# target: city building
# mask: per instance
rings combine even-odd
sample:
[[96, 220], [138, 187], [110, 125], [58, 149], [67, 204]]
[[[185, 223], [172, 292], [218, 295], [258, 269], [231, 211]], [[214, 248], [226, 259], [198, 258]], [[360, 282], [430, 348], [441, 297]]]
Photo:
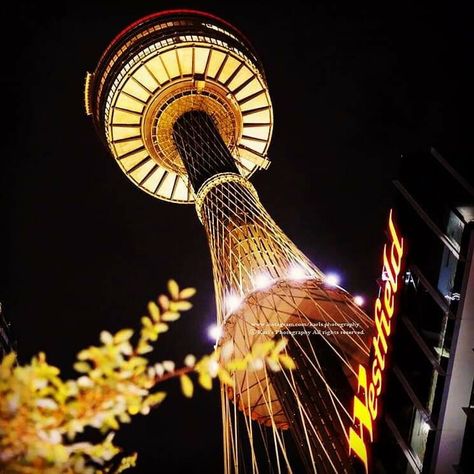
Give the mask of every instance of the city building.
[[469, 175], [463, 168], [469, 160], [465, 158], [451, 164], [433, 147], [430, 151], [402, 157], [402, 163], [399, 178], [393, 182], [395, 189], [395, 214], [406, 249], [404, 280], [398, 300], [391, 339], [392, 347], [386, 372], [385, 390], [382, 395], [383, 411], [376, 430], [372, 462], [375, 473], [433, 473], [440, 474], [473, 472], [474, 422], [474, 395], [473, 388], [474, 366], [474, 231], [474, 189], [467, 179]]

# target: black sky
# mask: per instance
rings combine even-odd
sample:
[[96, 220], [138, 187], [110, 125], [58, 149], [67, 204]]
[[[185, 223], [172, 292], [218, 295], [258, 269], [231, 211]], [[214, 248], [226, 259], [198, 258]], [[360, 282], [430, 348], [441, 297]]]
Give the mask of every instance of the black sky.
[[[290, 1], [281, 7], [272, 2], [154, 2], [117, 0], [113, 2], [63, 2], [61, 8], [47, 2], [14, 2], [4, 14], [4, 22], [16, 29], [3, 28], [3, 77], [2, 230], [7, 244], [2, 246], [0, 298], [17, 334], [20, 360], [25, 361], [41, 349], [67, 374], [77, 350], [96, 341], [100, 330], [136, 327], [148, 301], [163, 290], [169, 276], [199, 289], [195, 309], [184, 317], [160, 343], [159, 357], [180, 359], [188, 352], [199, 354], [212, 350], [205, 329], [215, 318], [210, 262], [205, 236], [192, 206], [179, 206], [155, 200], [131, 184], [104, 149], [83, 109], [83, 83], [86, 70], [92, 70], [109, 41], [125, 26], [145, 14], [169, 8], [196, 8], [216, 14], [236, 25], [252, 41], [263, 61], [274, 106], [275, 126], [270, 153], [271, 167], [252, 178], [263, 203], [288, 235], [324, 271], [340, 271], [345, 289], [371, 298], [375, 296], [385, 222], [392, 195], [391, 180], [396, 176], [401, 154], [434, 146], [447, 153], [472, 149], [472, 19], [466, 5], [450, 3], [439, 9], [431, 2], [427, 6], [380, 2], [377, 8], [360, 5], [344, 8], [327, 3]], [[219, 406], [217, 393], [200, 393], [190, 402], [178, 396], [149, 417], [137, 419], [118, 439], [125, 446], [140, 453], [139, 473], [168, 473], [197, 472], [192, 466], [198, 453], [204, 464], [199, 472], [220, 473], [221, 463]]]

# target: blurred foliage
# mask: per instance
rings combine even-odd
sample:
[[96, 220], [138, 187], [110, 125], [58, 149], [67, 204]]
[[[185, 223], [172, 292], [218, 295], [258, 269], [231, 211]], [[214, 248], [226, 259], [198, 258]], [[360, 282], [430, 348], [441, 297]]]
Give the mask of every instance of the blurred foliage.
[[[0, 364], [0, 473], [43, 473], [48, 474], [71, 473], [118, 473], [135, 465], [137, 455], [126, 456], [113, 443], [113, 436], [122, 423], [129, 423], [134, 415], [148, 413], [163, 402], [167, 394], [159, 388], [160, 383], [173, 378], [179, 378], [182, 392], [187, 397], [192, 397], [196, 383], [208, 391], [216, 378], [223, 384], [233, 385], [233, 372], [240, 370], [257, 370], [265, 364], [272, 370], [293, 369], [295, 364], [284, 352], [286, 340], [270, 341], [254, 345], [249, 353], [243, 357], [235, 358], [231, 341], [200, 359], [187, 354], [182, 367], [177, 368], [174, 362], [168, 360], [160, 363], [151, 363], [146, 357], [161, 334], [168, 331], [170, 322], [178, 320], [182, 312], [191, 309], [192, 305], [189, 299], [196, 293], [194, 288], [180, 289], [176, 281], [170, 280], [168, 284], [168, 295], [163, 295], [148, 304], [148, 314], [141, 318], [141, 328], [137, 337], [132, 329], [122, 329], [114, 335], [104, 330], [100, 335], [101, 345], [90, 347], [79, 352], [74, 367], [80, 374], [76, 380], [62, 380], [60, 370], [47, 362], [45, 354], [41, 353], [24, 366], [16, 364], [15, 353], [10, 353]], [[101, 442], [94, 443], [87, 441], [86, 427], [101, 432]]]

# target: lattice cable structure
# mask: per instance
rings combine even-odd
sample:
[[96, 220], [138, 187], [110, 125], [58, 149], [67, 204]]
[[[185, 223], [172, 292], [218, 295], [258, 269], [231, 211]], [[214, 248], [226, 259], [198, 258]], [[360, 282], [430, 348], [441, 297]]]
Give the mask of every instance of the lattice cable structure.
[[237, 355], [247, 354], [255, 343], [285, 336], [289, 341], [286, 349], [297, 365], [293, 371], [263, 365], [234, 375], [234, 387], [221, 389], [225, 473], [280, 473], [284, 472], [351, 473], [355, 468], [349, 454], [347, 439], [348, 428], [352, 426], [351, 404], [357, 385], [357, 367], [368, 360], [374, 323], [353, 301], [351, 295], [341, 288], [328, 283], [323, 273], [290, 240], [265, 210], [249, 178], [256, 170], [269, 167], [267, 153], [273, 125], [273, 113], [263, 68], [250, 43], [239, 31], [223, 20], [202, 12], [179, 10], [158, 13], [138, 20], [116, 37], [106, 50], [93, 73], [87, 75], [85, 93], [86, 111], [92, 118], [99, 134], [126, 175], [140, 188], [155, 197], [177, 203], [194, 203], [208, 238], [212, 261], [217, 310], [217, 321], [223, 331], [217, 345], [231, 346]]

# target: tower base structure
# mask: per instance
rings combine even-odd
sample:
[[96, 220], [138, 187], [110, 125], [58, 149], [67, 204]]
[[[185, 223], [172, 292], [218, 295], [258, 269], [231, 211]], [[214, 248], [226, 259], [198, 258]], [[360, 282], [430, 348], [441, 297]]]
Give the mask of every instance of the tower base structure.
[[[372, 322], [344, 289], [327, 284], [323, 275], [296, 247], [273, 221], [261, 204], [254, 188], [245, 178], [231, 173], [217, 174], [203, 184], [197, 195], [196, 208], [207, 232], [212, 256], [218, 311], [223, 334], [218, 344], [222, 346], [231, 341], [236, 355], [243, 356], [251, 351], [254, 344], [284, 337], [289, 341], [287, 350], [298, 366], [294, 372], [280, 371], [275, 373], [265, 367], [255, 371], [235, 374], [234, 387], [227, 389], [227, 396], [246, 417], [272, 430], [273, 443], [279, 449], [287, 443], [285, 432], [289, 432], [308, 472], [336, 473], [352, 472], [346, 441], [348, 429], [353, 423], [349, 408], [353, 394], [357, 387], [357, 368], [368, 361]], [[229, 436], [234, 434], [238, 421], [231, 405], [226, 401], [225, 417]], [[278, 462], [290, 470], [292, 462], [281, 455]], [[235, 438], [230, 446], [239, 446], [239, 441]], [[229, 453], [229, 473], [233, 458]]]

